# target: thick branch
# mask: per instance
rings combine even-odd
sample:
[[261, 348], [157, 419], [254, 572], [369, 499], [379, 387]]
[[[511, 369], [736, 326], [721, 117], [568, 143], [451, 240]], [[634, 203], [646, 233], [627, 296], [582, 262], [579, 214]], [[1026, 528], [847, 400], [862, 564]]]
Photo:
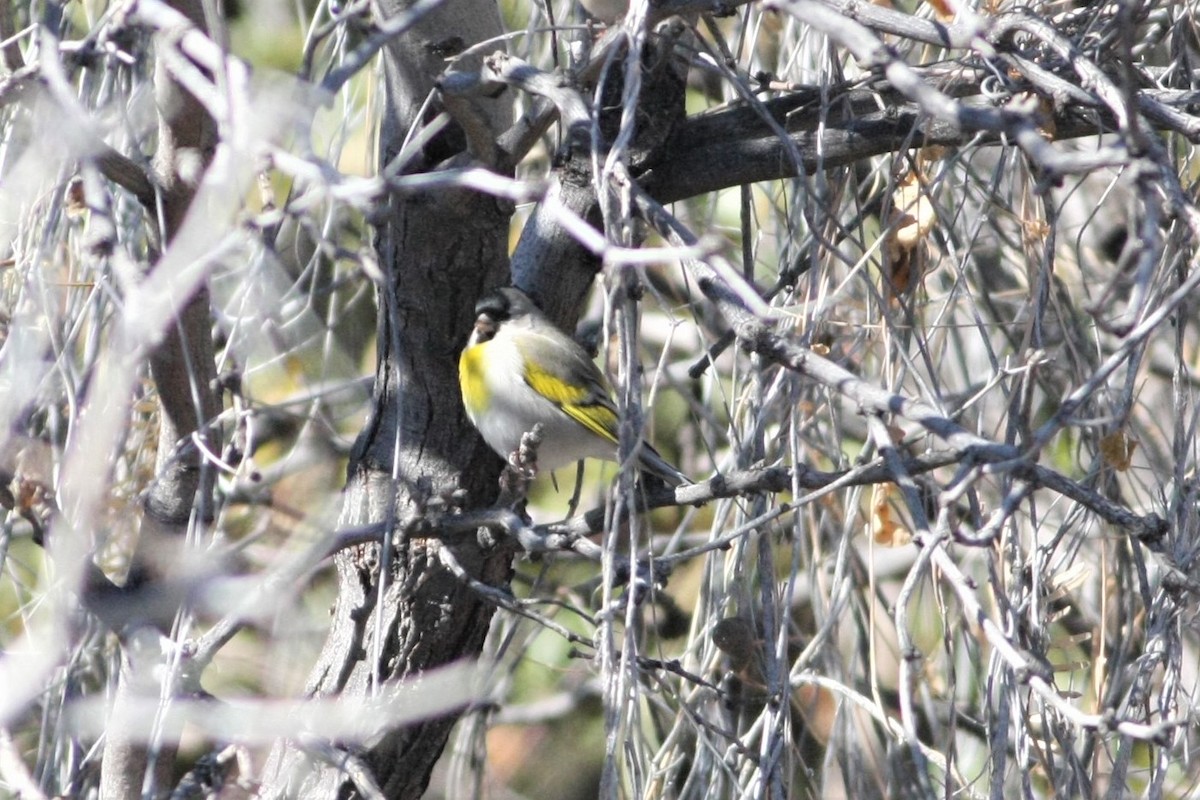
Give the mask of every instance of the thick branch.
[[[191, 522], [211, 520], [213, 472], [192, 440], [194, 435], [211, 450], [219, 449], [219, 437], [207, 428], [222, 410], [217, 390], [208, 293], [203, 287], [183, 305], [181, 312], [150, 357], [150, 369], [158, 391], [160, 423], [155, 480], [148, 491], [132, 576], [141, 581], [146, 573], [164, 575], [171, 569]], [[214, 123], [201, 104], [164, 69], [165, 52], [158, 53], [156, 88], [161, 116], [155, 160], [160, 196], [163, 242], [170, 244], [189, 210], [199, 178], [211, 159], [215, 138]], [[142, 797], [148, 750], [120, 727], [118, 713], [114, 713], [114, 725], [106, 740], [103, 764], [103, 796], [116, 799]], [[154, 786], [165, 787], [173, 767], [175, 742], [166, 741], [156, 757]], [[150, 668], [127, 663], [122, 672], [116, 708], [149, 677], [133, 674], [136, 670]], [[175, 0], [173, 7], [197, 28], [204, 29], [203, 3], [199, 0]], [[135, 191], [144, 204], [147, 188], [134, 181]], [[116, 161], [111, 158], [101, 161], [112, 169]], [[169, 47], [160, 40], [160, 49]]]
[[[495, 499], [499, 462], [472, 430], [459, 401], [456, 358], [470, 328], [476, 298], [507, 278], [507, 234], [511, 205], [468, 190], [446, 190], [433, 195], [391, 194], [376, 211], [378, 262], [387, 274], [378, 291], [377, 363], [372, 413], [352, 452], [341, 524], [381, 531], [375, 542], [337, 555], [338, 597], [328, 638], [307, 685], [310, 696], [370, 696], [381, 684], [479, 654], [494, 609], [455, 574], [456, 570], [485, 586], [505, 586], [510, 568], [510, 547], [484, 548], [474, 539], [458, 543], [450, 557], [412, 526], [426, 504], [454, 495], [469, 508], [488, 506]], [[440, 113], [435, 105], [424, 118], [426, 99], [445, 76], [446, 58], [502, 32], [495, 5], [484, 0], [445, 0], [414, 20], [411, 9], [396, 1], [374, 3], [383, 33], [368, 45], [382, 45], [386, 101], [380, 140], [380, 164], [393, 163], [411, 131]], [[389, 729], [358, 757], [386, 798], [420, 797], [457, 716], [449, 715]], [[410, 174], [433, 163], [461, 163], [469, 146], [477, 157], [494, 157], [482, 134], [511, 124], [508, 102], [476, 95], [459, 103], [456, 95], [445, 108], [456, 121], [422, 143], [419, 156], [406, 160], [404, 170]], [[280, 742], [264, 770], [263, 796], [335, 796], [350, 789], [346, 773], [327, 761], [315, 760], [303, 742]], [[463, 57], [455, 69], [478, 70], [478, 58]]]

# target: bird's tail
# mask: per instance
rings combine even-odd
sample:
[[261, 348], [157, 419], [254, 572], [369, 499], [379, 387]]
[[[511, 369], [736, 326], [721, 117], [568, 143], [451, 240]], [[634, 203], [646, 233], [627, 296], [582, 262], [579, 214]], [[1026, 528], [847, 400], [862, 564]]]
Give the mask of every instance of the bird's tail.
[[690, 485], [694, 482], [676, 467], [667, 461], [648, 443], [642, 442], [639, 461], [643, 470], [660, 478], [669, 486], [673, 488], [686, 485]]

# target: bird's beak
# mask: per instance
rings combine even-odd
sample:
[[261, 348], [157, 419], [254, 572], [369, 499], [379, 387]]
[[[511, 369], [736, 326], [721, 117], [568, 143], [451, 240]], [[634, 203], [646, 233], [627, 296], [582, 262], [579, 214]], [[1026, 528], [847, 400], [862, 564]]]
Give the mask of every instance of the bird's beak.
[[497, 323], [492, 317], [486, 314], [480, 314], [475, 323], [471, 339], [472, 343], [476, 344], [488, 341], [495, 336], [497, 329]]

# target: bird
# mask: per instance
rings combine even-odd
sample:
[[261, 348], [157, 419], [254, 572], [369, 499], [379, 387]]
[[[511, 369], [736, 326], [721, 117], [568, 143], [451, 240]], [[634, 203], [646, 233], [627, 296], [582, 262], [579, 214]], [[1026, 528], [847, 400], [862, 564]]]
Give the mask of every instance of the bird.
[[[503, 287], [486, 294], [476, 303], [474, 328], [459, 360], [460, 387], [467, 416], [491, 449], [506, 459], [518, 450], [523, 435], [540, 423], [543, 430], [535, 461], [540, 470], [550, 471], [588, 457], [616, 461], [619, 416], [605, 378], [583, 347], [549, 320], [526, 293], [515, 287]], [[640, 467], [673, 488], [692, 483], [680, 470], [668, 462], [648, 443], [642, 441], [637, 454]]]

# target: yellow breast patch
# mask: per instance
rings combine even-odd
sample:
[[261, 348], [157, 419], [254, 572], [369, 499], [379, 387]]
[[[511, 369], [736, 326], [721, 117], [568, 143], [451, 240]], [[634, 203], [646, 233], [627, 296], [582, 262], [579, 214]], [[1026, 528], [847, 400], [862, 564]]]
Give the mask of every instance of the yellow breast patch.
[[489, 344], [485, 343], [466, 348], [460, 356], [459, 369], [460, 386], [465, 408], [473, 415], [484, 414], [489, 404], [489, 394], [485, 375], [486, 349]]

